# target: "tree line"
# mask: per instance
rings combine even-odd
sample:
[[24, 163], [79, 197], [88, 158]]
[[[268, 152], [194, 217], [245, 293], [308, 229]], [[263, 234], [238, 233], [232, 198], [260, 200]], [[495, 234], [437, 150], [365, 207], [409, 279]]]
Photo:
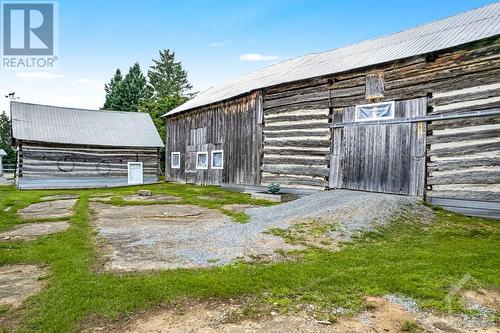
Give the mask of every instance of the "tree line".
[[[168, 49], [159, 51], [159, 59], [153, 59], [153, 64], [148, 68], [146, 76], [141, 69], [139, 63], [134, 63], [129, 69], [124, 77], [119, 67], [115, 72], [113, 78], [105, 85], [106, 99], [101, 109], [108, 110], [138, 112], [145, 112], [149, 113], [162, 139], [165, 140], [165, 130], [164, 121], [161, 116], [167, 112], [182, 104], [195, 95], [192, 91], [192, 86], [189, 82], [187, 76], [187, 71], [183, 69], [181, 62], [175, 60], [175, 53]], [[164, 147], [161, 152], [162, 169], [164, 166]]]

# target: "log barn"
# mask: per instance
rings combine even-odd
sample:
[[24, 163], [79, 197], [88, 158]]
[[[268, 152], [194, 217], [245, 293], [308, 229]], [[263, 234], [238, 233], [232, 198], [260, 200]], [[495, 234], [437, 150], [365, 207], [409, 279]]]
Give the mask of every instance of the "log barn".
[[166, 114], [166, 179], [172, 181], [201, 184], [213, 184], [248, 189], [258, 188], [275, 181], [284, 187], [303, 190], [348, 189], [389, 193], [423, 197], [431, 203], [464, 213], [500, 218], [500, 2], [406, 30], [345, 47], [281, 62], [208, 89], [184, 104]]
[[86, 188], [120, 186], [132, 184], [152, 183], [158, 181], [159, 167], [159, 150], [164, 144], [148, 113], [75, 109], [16, 102], [11, 102], [11, 112], [13, 144], [17, 149], [17, 160], [16, 183], [19, 189], [62, 188]]

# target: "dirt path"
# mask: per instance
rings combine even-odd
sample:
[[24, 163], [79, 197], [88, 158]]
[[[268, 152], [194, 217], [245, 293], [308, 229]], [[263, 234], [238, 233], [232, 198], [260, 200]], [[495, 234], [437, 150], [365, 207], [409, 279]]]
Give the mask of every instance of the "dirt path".
[[[305, 313], [284, 315], [272, 312], [263, 317], [256, 319], [239, 319], [237, 314], [241, 313], [244, 303], [230, 302], [226, 303], [216, 302], [195, 303], [183, 304], [164, 309], [157, 309], [145, 312], [111, 323], [101, 323], [88, 329], [84, 329], [85, 332], [102, 332], [153, 333], [167, 332], [171, 333], [192, 332], [299, 332], [307, 333], [320, 332], [364, 333], [385, 332], [448, 332], [463, 333], [467, 332], [488, 333], [496, 333], [500, 332], [499, 328], [494, 323], [483, 318], [460, 315], [444, 315], [421, 310], [417, 308], [409, 309], [403, 305], [392, 302], [393, 297], [367, 297], [366, 302], [370, 305], [368, 309], [352, 317], [341, 317], [334, 322], [315, 319], [313, 315]], [[491, 293], [488, 297], [475, 295], [475, 299], [491, 297]], [[498, 299], [499, 293], [493, 292], [493, 297]]]

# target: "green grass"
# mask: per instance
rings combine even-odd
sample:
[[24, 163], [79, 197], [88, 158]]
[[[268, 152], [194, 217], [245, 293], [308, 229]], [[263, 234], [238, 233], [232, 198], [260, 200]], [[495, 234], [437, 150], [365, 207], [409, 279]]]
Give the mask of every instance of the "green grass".
[[[188, 298], [227, 298], [252, 297], [271, 306], [276, 303], [279, 311], [296, 303], [313, 303], [321, 307], [341, 306], [356, 312], [363, 307], [363, 295], [403, 294], [416, 299], [421, 306], [444, 310], [448, 309], [445, 298], [451, 286], [465, 274], [469, 274], [485, 288], [500, 288], [499, 222], [470, 218], [440, 210], [436, 210], [436, 221], [431, 225], [407, 224], [400, 221], [381, 231], [358, 238], [355, 243], [346, 245], [338, 253], [315, 249], [307, 250], [298, 260], [269, 264], [252, 264], [236, 263], [232, 265], [203, 269], [182, 269], [157, 272], [125, 274], [95, 274], [92, 269], [98, 260], [92, 240], [93, 231], [89, 222], [88, 197], [93, 194], [112, 193], [116, 195], [133, 194], [140, 188], [146, 188], [158, 193], [181, 196], [184, 204], [193, 204], [209, 208], [220, 209], [223, 204], [238, 203], [265, 204], [251, 200], [246, 195], [228, 192], [216, 187], [200, 187], [177, 184], [159, 184], [149, 186], [112, 189], [72, 191], [17, 191], [10, 187], [0, 186], [0, 230], [6, 230], [21, 222], [14, 212], [31, 203], [38, 202], [42, 196], [64, 193], [79, 193], [80, 197], [67, 231], [28, 242], [0, 242], [0, 264], [34, 263], [46, 266], [50, 272], [43, 290], [28, 300], [21, 310], [0, 311], [0, 318], [18, 318], [20, 332], [74, 332], [80, 323], [90, 316], [102, 316], [113, 319], [159, 303]], [[197, 197], [215, 195], [217, 200], [204, 200]], [[462, 310], [457, 299], [452, 309]], [[6, 206], [13, 206], [9, 212], [3, 212]]]

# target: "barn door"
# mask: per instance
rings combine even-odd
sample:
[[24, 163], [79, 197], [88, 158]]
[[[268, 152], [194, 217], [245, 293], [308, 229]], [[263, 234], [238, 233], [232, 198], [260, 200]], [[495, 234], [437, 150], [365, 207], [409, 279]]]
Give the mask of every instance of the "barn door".
[[356, 122], [355, 107], [351, 107], [335, 110], [332, 138], [330, 173], [330, 188], [339, 188], [410, 195], [423, 195], [425, 175], [425, 123], [412, 122], [411, 119], [426, 114], [426, 98], [395, 102], [394, 107], [394, 118], [386, 121], [374, 122]]

